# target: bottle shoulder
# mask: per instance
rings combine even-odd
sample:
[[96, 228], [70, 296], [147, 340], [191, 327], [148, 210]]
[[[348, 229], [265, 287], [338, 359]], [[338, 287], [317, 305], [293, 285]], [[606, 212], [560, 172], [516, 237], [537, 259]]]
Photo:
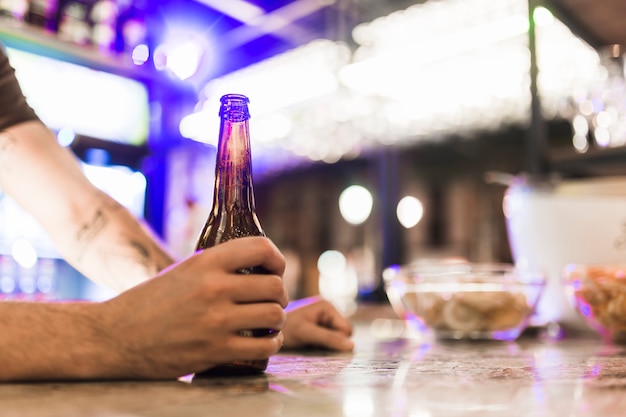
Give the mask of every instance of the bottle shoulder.
[[238, 238], [253, 236], [266, 236], [254, 212], [245, 217], [228, 215], [224, 212], [223, 214], [211, 215], [204, 226], [197, 244], [197, 249], [210, 247], [226, 241]]

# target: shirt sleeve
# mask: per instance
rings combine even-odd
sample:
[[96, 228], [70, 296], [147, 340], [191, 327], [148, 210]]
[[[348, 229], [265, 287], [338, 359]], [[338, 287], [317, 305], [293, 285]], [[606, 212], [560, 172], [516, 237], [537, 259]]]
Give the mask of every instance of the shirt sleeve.
[[14, 69], [11, 66], [1, 43], [0, 46], [0, 131], [17, 124], [32, 120], [39, 120], [34, 111], [27, 103], [22, 91], [16, 78]]

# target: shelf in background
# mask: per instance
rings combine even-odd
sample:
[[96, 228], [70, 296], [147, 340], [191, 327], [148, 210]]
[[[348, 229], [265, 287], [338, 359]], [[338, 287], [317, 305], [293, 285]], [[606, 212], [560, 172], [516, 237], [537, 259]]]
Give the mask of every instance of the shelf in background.
[[582, 154], [571, 151], [556, 151], [551, 154], [551, 169], [556, 172], [569, 176], [582, 177], [616, 175], [626, 175], [626, 146], [620, 147], [601, 149], [594, 149]]
[[137, 79], [147, 79], [155, 77], [154, 73], [147, 68], [142, 68], [133, 64], [129, 58], [113, 52], [107, 53], [100, 51], [96, 47], [78, 45], [74, 43], [60, 39], [55, 34], [38, 27], [32, 26], [25, 23], [6, 18], [0, 18], [0, 41], [7, 46], [29, 51], [36, 54], [120, 75]]

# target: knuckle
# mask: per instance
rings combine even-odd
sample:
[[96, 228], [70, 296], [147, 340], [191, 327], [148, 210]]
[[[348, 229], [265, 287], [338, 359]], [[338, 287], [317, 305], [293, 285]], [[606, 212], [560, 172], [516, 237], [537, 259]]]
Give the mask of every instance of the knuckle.
[[258, 241], [258, 246], [259, 250], [264, 257], [268, 257], [273, 255], [274, 254], [274, 250], [273, 245], [269, 239], [265, 238], [259, 238]]
[[284, 310], [278, 306], [272, 306], [272, 308], [268, 310], [267, 317], [268, 321], [272, 324], [272, 327], [282, 327], [286, 319], [286, 314]]
[[225, 281], [214, 275], [206, 275], [199, 286], [200, 288], [198, 289], [202, 298], [206, 300], [212, 300], [221, 298], [230, 291], [230, 286], [228, 282], [229, 281]]
[[273, 295], [278, 298], [282, 297], [286, 292], [285, 284], [284, 283], [280, 278], [277, 278], [270, 281], [270, 288], [272, 295]]

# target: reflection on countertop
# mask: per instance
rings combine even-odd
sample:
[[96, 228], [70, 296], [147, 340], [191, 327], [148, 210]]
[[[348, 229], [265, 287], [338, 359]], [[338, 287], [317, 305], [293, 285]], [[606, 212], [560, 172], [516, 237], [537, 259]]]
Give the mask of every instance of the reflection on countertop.
[[3, 417], [62, 416], [134, 417], [138, 416], [171, 417], [217, 416], [256, 417], [282, 416], [325, 417], [332, 416], [355, 417], [398, 416], [417, 417], [460, 416], [571, 416], [619, 416], [626, 407], [626, 347], [605, 344], [599, 339], [588, 337], [570, 338], [556, 341], [540, 340], [528, 336], [515, 342], [442, 342], [409, 337], [381, 339], [372, 334], [371, 323], [377, 314], [355, 316], [355, 352], [348, 354], [319, 351], [285, 351], [272, 358], [266, 374], [254, 377], [205, 379], [192, 381], [5, 384], [0, 385], [0, 413]]

